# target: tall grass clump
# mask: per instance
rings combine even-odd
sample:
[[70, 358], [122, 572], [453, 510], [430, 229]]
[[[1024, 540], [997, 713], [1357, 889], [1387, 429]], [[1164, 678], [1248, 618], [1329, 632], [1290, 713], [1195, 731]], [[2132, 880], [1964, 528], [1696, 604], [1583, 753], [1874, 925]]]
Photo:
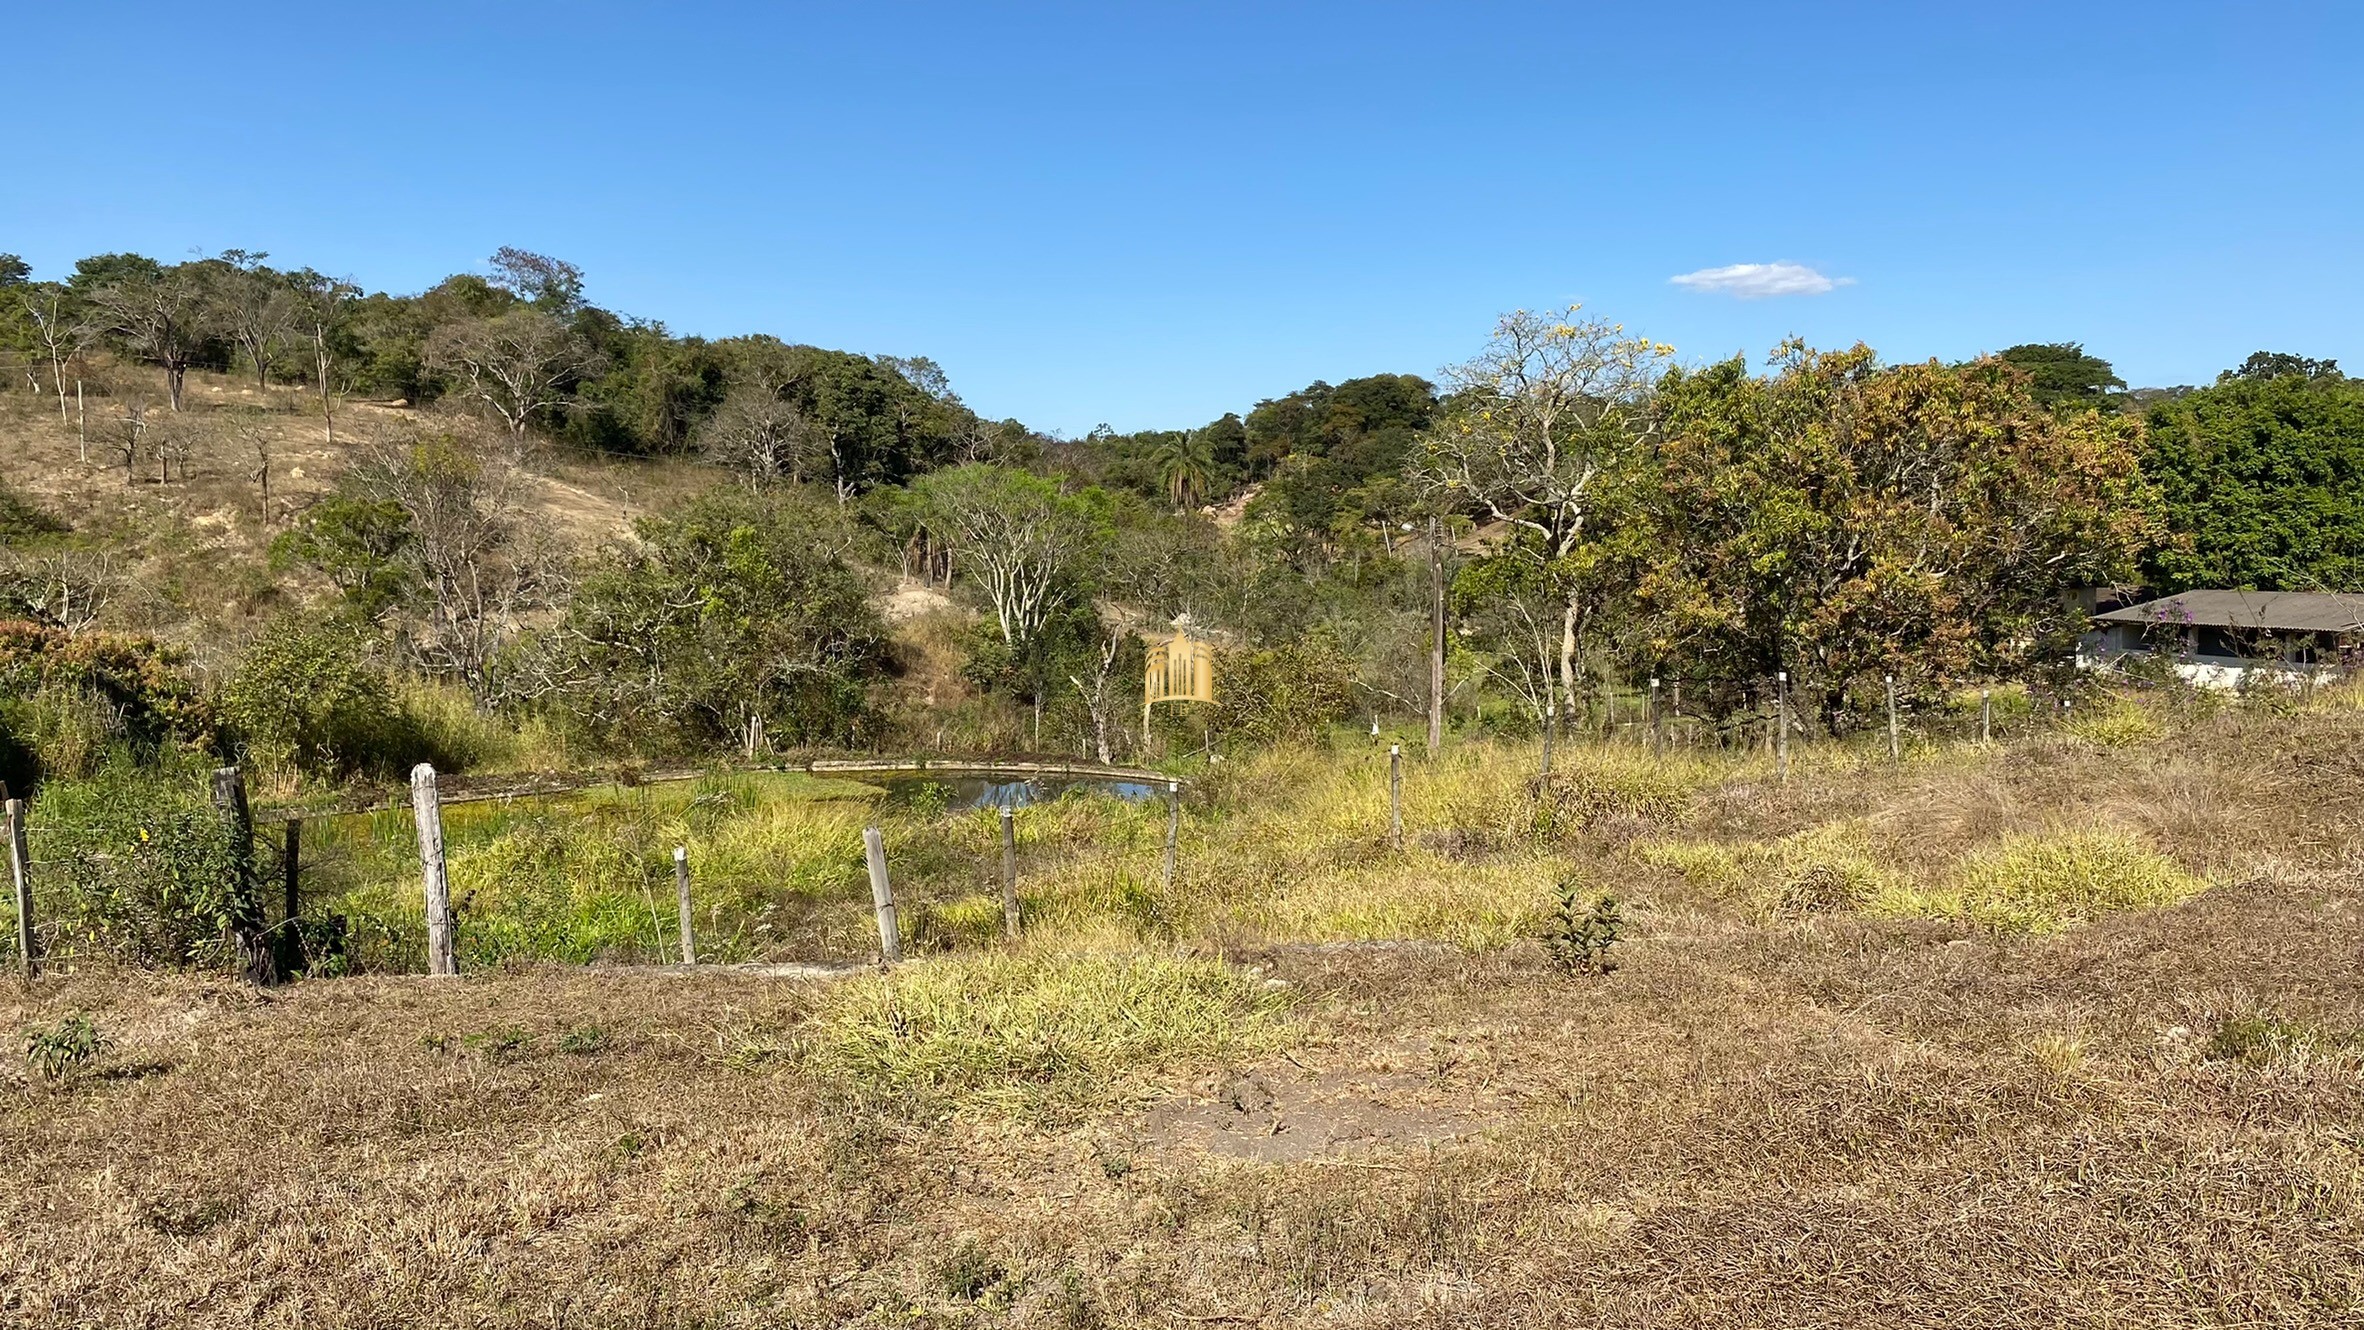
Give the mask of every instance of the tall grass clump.
[[1145, 954], [984, 953], [934, 959], [838, 985], [823, 996], [809, 1044], [811, 1068], [825, 1082], [907, 1102], [989, 1114], [1066, 1116], [1124, 1101], [1155, 1071], [1218, 1063], [1276, 1047], [1286, 1034], [1285, 1000], [1250, 977], [1214, 961]]
[[1643, 863], [1675, 870], [1691, 882], [1764, 915], [1796, 914], [1864, 906], [1907, 889], [1901, 873], [1878, 858], [1862, 825], [1845, 821], [1818, 825], [1773, 841], [1732, 845], [1703, 842], [1656, 842], [1636, 847], [1634, 854]]
[[2075, 736], [2094, 745], [2111, 748], [2135, 747], [2153, 742], [2164, 736], [2165, 730], [2151, 710], [2129, 697], [2114, 694], [2075, 712], [2067, 728]]
[[2013, 836], [1964, 856], [1944, 888], [1907, 893], [1888, 902], [1889, 908], [1906, 907], [1912, 912], [1955, 916], [1998, 931], [2043, 933], [2089, 923], [2112, 913], [2173, 905], [2206, 889], [2208, 882], [2187, 872], [2132, 834], [2113, 827]]

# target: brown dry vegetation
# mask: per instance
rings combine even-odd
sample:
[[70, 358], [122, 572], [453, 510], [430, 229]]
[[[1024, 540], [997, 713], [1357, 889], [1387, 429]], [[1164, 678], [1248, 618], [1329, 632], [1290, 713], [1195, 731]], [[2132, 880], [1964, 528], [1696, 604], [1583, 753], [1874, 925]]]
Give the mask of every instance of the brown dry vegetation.
[[[8, 1029], [88, 1010], [116, 1041], [90, 1068], [53, 1083], [15, 1062], [0, 1083], [0, 1316], [28, 1325], [658, 1324], [663, 1325], [2340, 1325], [2364, 1321], [2364, 780], [2364, 710], [2334, 707], [2171, 717], [2162, 739], [2111, 746], [2066, 736], [1923, 753], [1904, 765], [1816, 749], [1785, 788], [1756, 760], [1696, 763], [1654, 782], [1640, 754], [1567, 756], [1554, 835], [1517, 841], [1482, 752], [1412, 772], [1410, 849], [1378, 849], [1375, 768], [1363, 753], [1247, 764], [1212, 788], [1186, 842], [1193, 888], [1156, 937], [1127, 940], [1063, 895], [1061, 863], [1039, 862], [1042, 933], [1016, 956], [976, 950], [912, 963], [895, 982], [524, 967], [442, 982], [393, 977], [311, 982], [263, 995], [199, 977], [81, 973], [0, 1000]], [[2157, 849], [2205, 891], [2040, 932], [1988, 926], [1937, 909], [1894, 914], [1757, 879], [1818, 860], [1749, 847], [1837, 844], [1889, 885], [1930, 892], [1998, 844], [2096, 827]], [[1526, 940], [1557, 870], [1617, 889], [1634, 924], [1614, 975], [1570, 980]], [[1658, 846], [1720, 847], [1752, 867], [1739, 884], [1669, 867]], [[1127, 964], [1160, 980], [1157, 1011], [1104, 998]], [[1355, 941], [1384, 918], [1412, 921], [1403, 941]], [[1456, 884], [1495, 925], [1456, 926]], [[1531, 903], [1500, 882], [1529, 871]]]

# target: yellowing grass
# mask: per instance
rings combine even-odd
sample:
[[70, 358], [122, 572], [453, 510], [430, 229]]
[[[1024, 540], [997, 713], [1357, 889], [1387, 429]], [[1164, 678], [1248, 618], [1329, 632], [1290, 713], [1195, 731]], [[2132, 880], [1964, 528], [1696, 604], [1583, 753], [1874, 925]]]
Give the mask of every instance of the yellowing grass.
[[1873, 906], [1881, 912], [1954, 916], [2004, 932], [2048, 932], [2091, 922], [2110, 913], [2172, 905], [2207, 889], [2207, 882], [2187, 872], [2131, 834], [2111, 827], [2012, 837], [1964, 856], [1948, 883], [1931, 889], [1907, 888], [1884, 894]]
[[1218, 1062], [1276, 1048], [1288, 1034], [1282, 996], [1221, 962], [1152, 955], [1021, 953], [935, 958], [838, 985], [824, 995], [809, 1048], [811, 1066], [823, 1076], [876, 1093], [947, 1101], [956, 1109], [1004, 1114], [1070, 1112], [1125, 1099], [1144, 1072]]
[[1645, 863], [1674, 869], [1696, 883], [1765, 913], [1790, 913], [1860, 906], [1902, 888], [1902, 875], [1877, 860], [1862, 827], [1850, 821], [1817, 826], [1767, 844], [1730, 845], [1689, 842], [1663, 842], [1639, 846], [1634, 854]]

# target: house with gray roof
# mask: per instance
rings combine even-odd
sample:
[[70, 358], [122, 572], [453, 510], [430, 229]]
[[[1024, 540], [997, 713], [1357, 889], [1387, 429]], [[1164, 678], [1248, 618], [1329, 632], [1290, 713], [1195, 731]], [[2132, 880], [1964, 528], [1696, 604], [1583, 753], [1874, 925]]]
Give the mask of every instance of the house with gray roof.
[[2201, 687], [2235, 687], [2267, 677], [2294, 682], [2364, 664], [2364, 594], [2193, 590], [2099, 612], [2080, 652], [2081, 663], [2096, 667], [2122, 664], [2130, 657], [2167, 656], [2180, 676]]

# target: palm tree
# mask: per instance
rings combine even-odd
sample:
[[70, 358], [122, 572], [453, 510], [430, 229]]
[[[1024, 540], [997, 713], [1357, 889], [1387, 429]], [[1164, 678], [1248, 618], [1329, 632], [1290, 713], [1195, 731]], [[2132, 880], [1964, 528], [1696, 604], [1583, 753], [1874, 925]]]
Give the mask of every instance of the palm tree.
[[1213, 483], [1214, 459], [1203, 431], [1190, 431], [1169, 437], [1156, 448], [1151, 457], [1161, 485], [1180, 513], [1204, 501]]

